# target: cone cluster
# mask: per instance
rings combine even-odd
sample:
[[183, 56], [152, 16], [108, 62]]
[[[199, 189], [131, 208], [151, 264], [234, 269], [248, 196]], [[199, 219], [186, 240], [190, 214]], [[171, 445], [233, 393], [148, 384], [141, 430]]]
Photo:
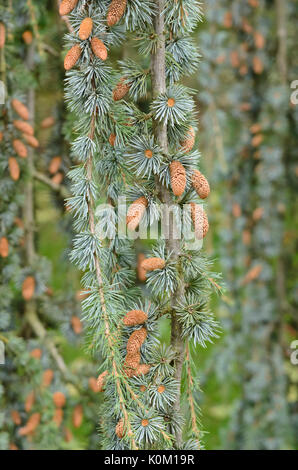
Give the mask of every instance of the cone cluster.
[[147, 331], [144, 327], [134, 331], [130, 336], [127, 343], [127, 353], [124, 364], [124, 369], [127, 376], [130, 377], [137, 376], [143, 374], [147, 374], [150, 369], [150, 365], [145, 364], [141, 364], [141, 356], [140, 351], [141, 347], [145, 340], [147, 336]]

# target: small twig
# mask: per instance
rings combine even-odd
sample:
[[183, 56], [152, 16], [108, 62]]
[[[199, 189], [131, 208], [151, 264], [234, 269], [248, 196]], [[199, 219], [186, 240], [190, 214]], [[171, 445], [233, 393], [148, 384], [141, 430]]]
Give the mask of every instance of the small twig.
[[26, 313], [25, 318], [28, 323], [32, 328], [37, 337], [41, 339], [44, 343], [49, 351], [49, 352], [57, 364], [58, 367], [62, 374], [68, 379], [70, 375], [66, 365], [63, 359], [59, 353], [54, 343], [47, 336], [46, 330], [45, 328], [37, 316], [36, 312], [28, 309]]
[[65, 186], [55, 183], [49, 178], [45, 175], [44, 174], [37, 171], [34, 171], [33, 175], [36, 179], [50, 187], [54, 191], [60, 193], [63, 198], [67, 198], [71, 196], [70, 192], [68, 190]]
[[[74, 29], [71, 24], [68, 17], [66, 16], [61, 16], [61, 18], [65, 23], [68, 29], [71, 34], [74, 33]], [[57, 0], [58, 10], [60, 5], [61, 4], [61, 0]]]
[[0, 341], [5, 342], [3, 343], [8, 344], [9, 341], [10, 340], [1, 334], [0, 335]]
[[191, 416], [192, 429], [195, 436], [196, 436], [198, 443], [198, 449], [200, 450], [201, 446], [200, 445], [200, 430], [198, 429], [197, 422], [195, 407], [193, 395], [192, 391], [194, 382], [191, 371], [190, 365], [189, 348], [188, 343], [186, 343], [186, 359], [187, 381], [187, 391], [190, 410]]

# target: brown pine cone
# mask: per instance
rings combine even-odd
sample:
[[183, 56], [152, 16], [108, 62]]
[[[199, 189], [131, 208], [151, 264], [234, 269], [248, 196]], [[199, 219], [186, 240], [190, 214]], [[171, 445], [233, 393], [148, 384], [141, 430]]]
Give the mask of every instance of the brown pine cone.
[[59, 10], [60, 15], [63, 16], [68, 15], [74, 9], [78, 2], [78, 0], [63, 0], [60, 5]]
[[142, 324], [147, 321], [148, 317], [148, 316], [144, 311], [140, 310], [130, 310], [123, 319], [123, 323], [127, 326], [134, 326]]
[[127, 343], [127, 353], [131, 353], [133, 354], [139, 351], [147, 336], [147, 331], [144, 327], [142, 328], [134, 331], [130, 336]]
[[173, 192], [175, 196], [181, 196], [183, 193], [185, 189], [186, 185], [186, 173], [185, 169], [182, 164], [178, 161], [173, 161], [170, 165], [170, 169], [171, 187]]
[[199, 171], [195, 169], [192, 175], [192, 184], [197, 193], [201, 199], [203, 199], [207, 198], [210, 192], [210, 189], [209, 184], [207, 180], [203, 174]]
[[127, 0], [112, 0], [108, 10], [107, 21], [108, 26], [112, 26], [118, 23], [124, 14], [126, 8], [127, 2]]
[[96, 57], [97, 57], [104, 61], [107, 59], [108, 55], [107, 49], [103, 41], [98, 38], [94, 37], [91, 41], [91, 46], [92, 50]]
[[193, 149], [195, 142], [195, 131], [193, 127], [191, 126], [188, 131], [185, 138], [181, 143], [182, 150], [183, 150], [187, 153]]
[[144, 197], [140, 197], [132, 203], [128, 209], [126, 220], [127, 225], [130, 230], [135, 230], [139, 224], [148, 205], [148, 200]]
[[11, 102], [11, 104], [16, 113], [24, 120], [27, 121], [29, 118], [29, 112], [27, 107], [17, 99], [13, 99]]
[[199, 204], [191, 203], [191, 215], [195, 230], [195, 235], [198, 240], [199, 240], [203, 239], [206, 235], [209, 229], [209, 225], [207, 216], [204, 210]]
[[79, 33], [79, 37], [81, 40], [85, 40], [89, 38], [92, 32], [93, 26], [93, 22], [92, 18], [88, 17], [82, 21], [82, 22], [80, 26]]
[[165, 260], [162, 259], [157, 257], [151, 257], [153, 258], [148, 258], [143, 261], [142, 264], [142, 268], [146, 270], [147, 271], [152, 271], [158, 269], [163, 269], [165, 266]]
[[125, 83], [126, 77], [122, 77], [116, 86], [113, 91], [113, 100], [116, 101], [123, 99], [128, 92], [130, 88], [130, 85], [127, 83]]
[[108, 372], [107, 370], [98, 376], [97, 381], [98, 391], [101, 392], [104, 390], [105, 383], [106, 379], [107, 374], [108, 376]]
[[73, 68], [75, 66], [79, 59], [81, 55], [82, 50], [81, 50], [80, 46], [76, 44], [69, 50], [64, 60], [64, 66], [65, 70], [69, 70]]

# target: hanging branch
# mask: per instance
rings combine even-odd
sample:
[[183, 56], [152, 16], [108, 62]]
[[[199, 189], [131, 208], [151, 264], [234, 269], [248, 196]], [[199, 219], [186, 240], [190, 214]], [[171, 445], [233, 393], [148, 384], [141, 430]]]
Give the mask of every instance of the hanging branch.
[[[156, 0], [156, 13], [154, 19], [154, 28], [158, 44], [155, 53], [152, 54], [151, 63], [152, 89], [153, 99], [157, 98], [160, 94], [166, 93], [166, 64], [164, 10], [165, 4], [165, 0]], [[171, 313], [171, 344], [175, 353], [175, 378], [179, 384], [178, 389], [173, 407], [173, 411], [178, 417], [181, 413], [180, 407], [181, 405], [181, 384], [182, 370], [184, 359], [184, 342], [182, 336], [182, 326], [178, 321], [174, 308]], [[171, 255], [172, 260], [177, 264], [180, 252], [180, 241], [175, 239], [175, 230], [173, 217], [171, 220], [167, 220], [168, 226], [164, 227], [165, 233], [169, 233], [166, 243], [168, 251]], [[167, 126], [166, 122], [160, 122], [153, 118], [154, 130], [154, 135], [164, 154], [168, 154], [168, 147]], [[168, 210], [174, 203], [169, 190], [157, 180], [158, 188], [160, 194], [160, 198]], [[178, 288], [173, 292], [172, 303], [173, 308], [177, 303], [177, 299], [181, 298], [184, 294], [183, 278], [178, 280]], [[178, 446], [182, 446], [182, 428], [178, 428], [176, 432], [176, 442]]]

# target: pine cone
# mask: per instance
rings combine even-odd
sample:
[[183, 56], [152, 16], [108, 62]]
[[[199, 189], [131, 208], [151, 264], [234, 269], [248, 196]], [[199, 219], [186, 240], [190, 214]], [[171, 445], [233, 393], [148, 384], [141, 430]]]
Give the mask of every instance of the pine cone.
[[107, 21], [108, 26], [112, 26], [118, 23], [124, 14], [126, 8], [127, 2], [127, 0], [112, 0], [108, 10]]
[[28, 420], [25, 426], [19, 429], [19, 434], [20, 436], [24, 436], [30, 434], [31, 434], [35, 431], [38, 426], [40, 422], [41, 417], [40, 413], [33, 413]]
[[122, 77], [116, 86], [113, 91], [113, 99], [114, 101], [118, 101], [124, 98], [124, 97], [128, 92], [130, 88], [130, 85], [126, 83], [125, 84], [126, 78], [127, 77]]
[[28, 154], [27, 148], [26, 147], [23, 142], [18, 139], [14, 139], [16, 140], [13, 140], [13, 147], [17, 155], [21, 158], [27, 158]]
[[144, 197], [140, 197], [132, 203], [128, 209], [126, 220], [127, 225], [130, 230], [135, 230], [139, 224], [148, 205], [148, 200]]
[[75, 316], [72, 316], [71, 321], [72, 328], [75, 334], [79, 335], [82, 332], [83, 328], [82, 323], [79, 317]]
[[193, 127], [190, 127], [186, 135], [185, 140], [181, 142], [181, 146], [183, 151], [187, 153], [193, 149], [195, 142], [195, 131]]
[[98, 376], [97, 381], [98, 391], [101, 392], [104, 390], [105, 382], [107, 374], [108, 376], [108, 372], [107, 370]]
[[207, 198], [210, 192], [210, 189], [209, 184], [207, 180], [201, 172], [195, 169], [192, 175], [192, 184], [197, 193], [201, 199], [203, 199]]
[[16, 181], [19, 179], [20, 173], [20, 169], [16, 158], [12, 157], [10, 157], [8, 162], [9, 166], [9, 170], [12, 180]]
[[145, 255], [142, 253], [141, 252], [138, 256], [137, 265], [137, 273], [139, 281], [144, 282], [146, 281], [146, 270], [142, 267], [142, 263], [145, 259]]
[[148, 374], [150, 370], [151, 366], [148, 364], [140, 364], [137, 368], [135, 375], [137, 376], [144, 375]]
[[193, 203], [191, 203], [191, 215], [195, 230], [195, 235], [198, 240], [199, 240], [203, 239], [206, 235], [208, 231], [209, 227], [208, 219], [206, 214], [204, 210], [200, 205]]
[[48, 169], [50, 174], [54, 174], [58, 171], [60, 167], [62, 162], [62, 158], [59, 156], [54, 156], [51, 161]]
[[52, 369], [48, 369], [44, 371], [43, 376], [42, 386], [45, 387], [49, 387], [51, 384], [54, 377], [54, 373]]
[[74, 45], [68, 52], [64, 60], [64, 66], [65, 70], [69, 70], [73, 68], [75, 66], [79, 59], [82, 51], [79, 45]]
[[186, 185], [186, 173], [185, 169], [182, 164], [178, 161], [173, 161], [170, 165], [170, 170], [171, 184], [172, 190], [175, 196], [181, 196], [183, 193], [185, 189]]
[[142, 324], [147, 321], [148, 317], [148, 315], [144, 312], [141, 310], [130, 310], [123, 319], [123, 323], [127, 326], [134, 326]]
[[138, 366], [139, 366], [141, 359], [141, 355], [139, 351], [134, 351], [136, 352], [131, 352], [127, 353], [123, 367], [125, 372], [128, 377], [133, 377], [135, 374]]
[[51, 177], [51, 181], [56, 184], [58, 185], [62, 183], [63, 179], [63, 174], [61, 173], [57, 173], [52, 179]]
[[5, 44], [6, 36], [6, 29], [4, 24], [2, 23], [0, 23], [0, 49], [3, 49]]
[[141, 347], [147, 336], [147, 331], [144, 327], [142, 328], [134, 331], [130, 336], [127, 343], [127, 353], [131, 353], [133, 354], [140, 350]]
[[40, 348], [36, 348], [32, 350], [30, 354], [31, 357], [37, 359], [35, 360], [40, 360], [42, 356], [42, 350]]
[[89, 388], [95, 393], [98, 393], [99, 391], [98, 382], [97, 384], [97, 379], [94, 377], [90, 377], [88, 381]]
[[151, 257], [153, 258], [148, 258], [143, 261], [142, 264], [142, 268], [146, 270], [147, 271], [152, 271], [158, 269], [163, 269], [165, 266], [165, 260], [162, 259], [157, 257]]
[[35, 281], [34, 277], [30, 276], [28, 276], [24, 281], [22, 285], [22, 292], [23, 298], [27, 301], [28, 301], [33, 297], [35, 290]]
[[61, 392], [58, 391], [53, 394], [53, 401], [55, 405], [57, 408], [61, 408], [65, 405], [66, 401], [65, 395]]
[[88, 17], [81, 22], [81, 23], [79, 31], [79, 37], [81, 40], [85, 40], [89, 38], [92, 32], [93, 26], [93, 22], [92, 18]]
[[115, 432], [118, 438], [121, 439], [124, 437], [124, 423], [122, 417], [117, 424], [115, 428]]
[[91, 41], [91, 46], [92, 50], [96, 57], [97, 57], [104, 61], [107, 59], [108, 54], [107, 49], [103, 41], [98, 38], [94, 37]]
[[27, 107], [17, 99], [13, 99], [11, 102], [11, 104], [16, 113], [24, 120], [27, 121], [29, 118], [29, 112]]
[[42, 129], [46, 129], [52, 127], [54, 125], [55, 121], [55, 119], [51, 116], [44, 118], [43, 121], [41, 123], [41, 127]]
[[73, 426], [78, 429], [81, 425], [83, 420], [83, 408], [81, 404], [75, 406], [72, 417]]
[[63, 16], [68, 15], [76, 6], [78, 2], [78, 0], [63, 0], [60, 5], [59, 10], [60, 15]]
[[29, 145], [33, 148], [38, 148], [39, 146], [39, 141], [33, 136], [25, 133], [24, 132], [23, 137]]
[[30, 30], [26, 30], [22, 35], [22, 38], [24, 42], [26, 45], [30, 45], [32, 43], [33, 39], [33, 35], [31, 31]]
[[28, 123], [20, 120], [14, 120], [13, 123], [14, 127], [20, 131], [31, 136], [35, 135], [34, 134], [34, 131], [32, 126]]
[[8, 256], [9, 252], [9, 243], [6, 237], [2, 237], [0, 240], [0, 254], [2, 258], [6, 258]]
[[242, 282], [242, 285], [245, 285], [257, 279], [261, 273], [263, 268], [261, 264], [257, 264], [248, 271], [244, 278]]

